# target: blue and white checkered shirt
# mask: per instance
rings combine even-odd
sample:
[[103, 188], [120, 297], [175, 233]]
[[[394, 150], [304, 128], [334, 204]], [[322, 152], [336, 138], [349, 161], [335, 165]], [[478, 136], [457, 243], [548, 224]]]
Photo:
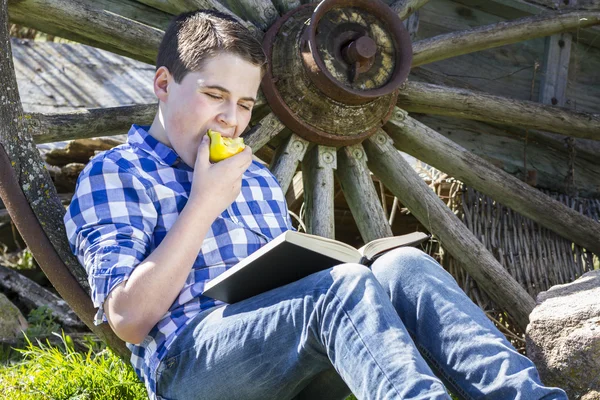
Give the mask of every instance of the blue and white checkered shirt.
[[[89, 162], [79, 177], [75, 193], [64, 220], [72, 251], [87, 271], [94, 306], [98, 308], [95, 320], [96, 325], [107, 321], [103, 311], [103, 304], [110, 291], [120, 283], [127, 280], [136, 266], [140, 263], [160, 244], [186, 204], [191, 188], [193, 170], [183, 162], [171, 148], [159, 142], [147, 133], [147, 128], [133, 125], [129, 132], [127, 143], [97, 155]], [[282, 190], [275, 178], [267, 168], [254, 161], [243, 175], [241, 192], [237, 198], [211, 225], [185, 284], [175, 302], [140, 345], [127, 344], [132, 353], [131, 361], [139, 377], [143, 379], [151, 399], [156, 399], [155, 373], [159, 363], [178, 334], [200, 311], [221, 303], [202, 295], [205, 284], [286, 230], [293, 229]]]

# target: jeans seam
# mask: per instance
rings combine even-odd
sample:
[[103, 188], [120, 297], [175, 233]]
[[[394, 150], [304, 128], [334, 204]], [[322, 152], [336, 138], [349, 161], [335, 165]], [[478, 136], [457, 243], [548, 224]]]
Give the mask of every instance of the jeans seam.
[[456, 391], [463, 399], [472, 400], [476, 399], [470, 395], [461, 388], [457, 383], [450, 375], [446, 373], [442, 367], [429, 352], [425, 347], [415, 341], [419, 350], [423, 357], [427, 359], [429, 363], [434, 365], [437, 372], [443, 376], [452, 386], [452, 389]]
[[338, 302], [342, 307], [342, 310], [347, 319], [350, 321], [352, 327], [355, 331], [357, 335], [374, 362], [380, 370], [383, 375], [398, 395], [400, 395], [399, 391], [380, 365], [379, 364], [366, 344], [359, 331], [347, 312], [344, 308], [341, 299], [334, 293], [332, 293], [333, 296]]

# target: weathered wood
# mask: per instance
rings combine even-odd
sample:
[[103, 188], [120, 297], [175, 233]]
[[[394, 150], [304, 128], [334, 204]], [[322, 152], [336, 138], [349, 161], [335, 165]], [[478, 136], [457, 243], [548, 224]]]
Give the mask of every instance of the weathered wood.
[[411, 42], [415, 41], [418, 33], [419, 23], [420, 20], [418, 11], [415, 11], [406, 18], [403, 22], [405, 27], [409, 33], [411, 41]]
[[311, 1], [291, 0], [273, 0], [273, 3], [280, 14], [283, 15], [289, 11], [290, 11], [298, 7], [303, 3], [307, 3], [311, 2]]
[[400, 149], [456, 178], [545, 227], [595, 253], [600, 253], [600, 224], [569, 208], [475, 155], [428, 127], [410, 117], [403, 110], [397, 109], [387, 125], [383, 127], [394, 140], [394, 145]]
[[[572, 36], [569, 32], [546, 37], [544, 59], [542, 65], [542, 76], [540, 84], [540, 91], [539, 102], [546, 104], [557, 105], [561, 107], [565, 107], [567, 98], [566, 97], [567, 84], [569, 76], [569, 68], [571, 53]], [[571, 0], [566, 2], [569, 8], [574, 8], [577, 4], [578, 0]]]
[[451, 116], [488, 122], [526, 127], [554, 132], [573, 137], [596, 140], [600, 140], [600, 114], [581, 113], [558, 107], [551, 107], [534, 102], [512, 99], [464, 89], [459, 89], [430, 84], [415, 82], [406, 82], [398, 97], [398, 106], [407, 111], [412, 112]]
[[[566, 179], [569, 169], [569, 155], [565, 148], [564, 140], [557, 140], [544, 133], [533, 130], [527, 132], [523, 129], [504, 126], [498, 126], [476, 121], [459, 119], [451, 117], [418, 114], [413, 116], [417, 120], [430, 127], [467, 150], [481, 157], [509, 174], [520, 178], [527, 175], [531, 171], [535, 171], [537, 182], [536, 187], [547, 189], [561, 193], [567, 193]], [[575, 176], [573, 182], [573, 188], [580, 196], [587, 197], [600, 198], [600, 164], [596, 153], [584, 152], [582, 147], [577, 146], [574, 161]], [[527, 134], [527, 169], [524, 169], [524, 139]]]
[[373, 240], [394, 235], [386, 217], [385, 211], [379, 198], [370, 173], [367, 166], [367, 157], [362, 145], [358, 144], [341, 148], [338, 153], [338, 166], [335, 174], [341, 185], [345, 197], [364, 242], [367, 243]]
[[[163, 35], [164, 31], [98, 7], [95, 2], [88, 0], [73, 1], [63, 0], [24, 0], [20, 1], [10, 1], [9, 14], [11, 21], [36, 28], [42, 29], [49, 25], [66, 32], [73, 32], [79, 37], [84, 37], [91, 40], [99, 47], [111, 51], [115, 48], [121, 50], [121, 54], [125, 54], [138, 60], [153, 64], [156, 58], [158, 47]], [[151, 12], [160, 13], [160, 11], [154, 10]]]
[[[538, 91], [531, 96], [532, 84], [538, 89], [541, 75], [538, 71], [534, 74], [534, 66], [543, 59], [545, 38], [540, 38], [468, 54], [412, 69], [410, 80], [418, 69], [426, 69], [475, 89], [500, 96], [525, 100], [538, 101]], [[514, 19], [524, 16], [509, 14], [500, 16], [490, 13], [496, 9], [493, 2], [486, 2], [484, 8], [479, 0], [471, 7], [463, 5], [465, 0], [436, 0], [435, 3], [430, 2], [419, 10], [420, 20], [418, 38], [428, 38], [455, 31], [462, 31], [481, 26], [502, 22], [505, 18]], [[600, 49], [594, 45], [600, 45], [600, 39], [593, 43], [582, 43], [581, 36], [587, 29], [577, 30], [578, 41], [572, 44], [572, 64], [569, 69], [568, 108], [576, 107], [577, 111], [597, 113], [600, 106], [600, 75], [592, 73], [600, 69]], [[462, 85], [441, 82], [442, 85], [460, 87]]]
[[293, 178], [296, 172], [299, 162], [301, 162], [309, 146], [309, 142], [300, 137], [295, 134], [291, 134], [289, 138], [281, 145], [279, 147], [271, 165], [270, 170], [277, 179], [284, 193], [286, 193]]
[[281, 132], [285, 127], [273, 113], [270, 113], [262, 119], [261, 119], [259, 123], [243, 136], [245, 144], [246, 144], [252, 148], [254, 152], [258, 150], [265, 145], [275, 136]]
[[302, 163], [305, 209], [305, 222], [308, 233], [330, 238], [335, 238], [334, 199], [334, 171], [337, 167], [336, 154], [336, 149], [333, 147], [321, 146], [314, 146], [308, 150]]
[[173, 7], [177, 10], [176, 14], [183, 12], [196, 10], [199, 9], [208, 9], [215, 10], [230, 16], [239, 22], [256, 35], [259, 40], [262, 40], [263, 32], [255, 25], [252, 22], [248, 21], [230, 10], [218, 0], [148, 0], [155, 2], [165, 2], [170, 4], [165, 7]]
[[368, 164], [370, 168], [384, 183], [387, 188], [410, 210], [429, 232], [433, 233], [462, 266], [492, 298], [498, 304], [514, 318], [523, 330], [527, 326], [529, 314], [535, 306], [535, 301], [511, 276], [485, 247], [418, 175], [393, 146], [392, 140], [382, 131], [363, 142], [369, 159]]
[[555, 12], [531, 17], [527, 17], [512, 21], [494, 24], [471, 29], [463, 32], [455, 32], [419, 41], [413, 44], [413, 67], [460, 55], [531, 39], [542, 37], [595, 25], [600, 23], [600, 12], [594, 11], [569, 11], [567, 12]]
[[556, 105], [560, 107], [565, 107], [567, 98], [566, 94], [569, 71], [568, 73], [571, 53], [572, 35], [569, 33], [563, 33], [551, 36], [546, 38], [545, 54], [542, 66], [542, 75], [540, 85], [540, 90], [539, 101], [544, 104]]
[[[87, 285], [85, 272], [70, 251], [62, 219], [65, 211], [57, 196], [54, 186], [31, 136], [27, 131], [14, 72], [13, 65], [10, 40], [8, 34], [8, 21], [4, 20], [0, 25], [0, 36], [1, 50], [0, 65], [0, 80], [3, 84], [3, 91], [0, 97], [0, 143], [10, 158], [21, 187], [24, 193], [50, 240], [57, 245], [58, 252], [73, 274], [83, 285]], [[2, 5], [6, 4], [6, 0], [2, 0]], [[5, 15], [2, 8], [0, 15]]]
[[405, 20], [405, 19], [431, 0], [398, 0], [391, 4], [390, 7], [399, 17], [401, 20]]
[[[93, 323], [94, 308], [88, 292], [83, 288], [89, 289], [85, 275], [85, 270], [71, 253], [62, 219], [65, 212], [38, 151], [31, 137], [27, 132], [23, 122], [23, 113], [13, 67], [10, 38], [8, 28], [8, 7], [7, 0], [0, 0], [0, 80], [3, 84], [3, 92], [0, 96], [0, 144], [10, 160], [22, 192], [18, 194], [13, 192], [15, 197], [22, 195], [28, 202], [38, 222], [37, 229], [42, 229], [54, 248], [58, 256], [65, 265], [60, 271], [44, 269], [46, 260], [38, 260], [38, 262], [59, 293], [71, 306], [84, 323], [124, 358], [128, 352], [124, 344], [106, 324], [96, 327]], [[35, 257], [37, 252], [44, 244], [27, 243]], [[61, 281], [61, 285], [55, 284]]]
[[[486, 12], [511, 20], [527, 16], [543, 13], [552, 10], [560, 9], [564, 6], [568, 6], [565, 1], [551, 0], [554, 4], [550, 7], [538, 4], [531, 3], [526, 0], [490, 0], [485, 3], [485, 8]], [[600, 26], [593, 26], [578, 31], [577, 34], [579, 43], [598, 48], [600, 45], [596, 39], [600, 31]], [[453, 0], [457, 3], [471, 7], [481, 7], [481, 0]]]
[[132, 123], [147, 125], [151, 124], [157, 110], [157, 104], [150, 104], [146, 105], [140, 105], [93, 109], [88, 109], [64, 113], [46, 114], [39, 113], [23, 114], [26, 128], [36, 143], [44, 143], [102, 136], [109, 136], [127, 133]]
[[52, 314], [64, 327], [74, 329], [81, 329], [86, 327], [83, 323], [65, 302], [53, 293], [45, 289], [40, 285], [21, 274], [7, 267], [0, 265], [0, 287], [4, 293], [11, 293], [17, 295], [22, 303], [30, 309], [36, 309], [44, 306], [49, 308]]
[[270, 0], [218, 0], [235, 14], [247, 20], [252, 22], [265, 32], [275, 21], [279, 16], [278, 11]]

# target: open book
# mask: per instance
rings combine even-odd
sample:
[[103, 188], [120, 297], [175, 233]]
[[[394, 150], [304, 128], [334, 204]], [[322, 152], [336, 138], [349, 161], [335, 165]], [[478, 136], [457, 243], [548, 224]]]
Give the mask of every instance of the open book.
[[428, 234], [420, 232], [374, 240], [357, 250], [346, 243], [314, 235], [292, 231], [286, 231], [276, 238], [222, 274], [207, 283], [203, 295], [229, 303], [234, 303], [264, 292], [295, 281], [311, 274], [334, 266], [343, 263], [357, 263], [368, 265], [385, 252], [394, 248], [405, 246], [414, 246], [428, 239]]

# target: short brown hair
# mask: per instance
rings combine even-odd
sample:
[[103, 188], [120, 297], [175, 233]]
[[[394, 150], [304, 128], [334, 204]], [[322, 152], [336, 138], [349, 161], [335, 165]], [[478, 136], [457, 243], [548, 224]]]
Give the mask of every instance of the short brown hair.
[[200, 70], [207, 59], [225, 52], [232, 53], [253, 64], [260, 67], [263, 74], [266, 67], [266, 57], [259, 41], [253, 37], [251, 32], [230, 16], [213, 10], [198, 10], [181, 14], [174, 18], [169, 25], [161, 42], [157, 56], [156, 69], [165, 66], [173, 76], [176, 82], [180, 83], [188, 72]]

